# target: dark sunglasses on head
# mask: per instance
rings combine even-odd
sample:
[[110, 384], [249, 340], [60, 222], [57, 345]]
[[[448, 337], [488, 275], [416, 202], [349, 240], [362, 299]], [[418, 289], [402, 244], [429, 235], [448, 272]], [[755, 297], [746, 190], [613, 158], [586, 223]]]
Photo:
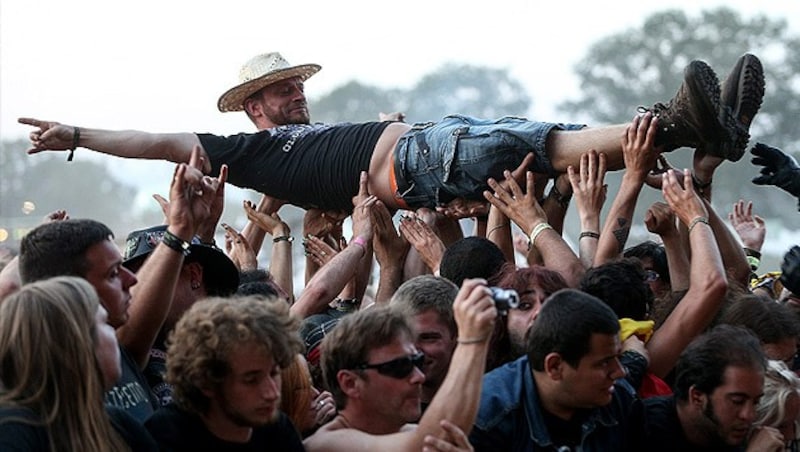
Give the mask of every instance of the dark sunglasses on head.
[[415, 354], [394, 359], [383, 363], [373, 364], [362, 364], [355, 367], [358, 370], [375, 369], [379, 373], [383, 375], [398, 379], [405, 378], [412, 372], [415, 367], [421, 370], [423, 365], [425, 356], [421, 351]]

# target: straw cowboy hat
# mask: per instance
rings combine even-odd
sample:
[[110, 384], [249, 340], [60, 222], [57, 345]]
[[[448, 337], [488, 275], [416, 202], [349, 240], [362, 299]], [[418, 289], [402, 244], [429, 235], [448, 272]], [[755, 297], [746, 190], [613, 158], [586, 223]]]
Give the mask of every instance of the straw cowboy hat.
[[304, 81], [319, 71], [322, 66], [315, 64], [308, 64], [293, 66], [277, 52], [271, 52], [254, 57], [250, 60], [240, 69], [239, 78], [240, 83], [223, 94], [218, 101], [218, 108], [221, 112], [238, 111], [243, 111], [243, 103], [245, 99], [268, 85], [290, 78], [299, 77]]

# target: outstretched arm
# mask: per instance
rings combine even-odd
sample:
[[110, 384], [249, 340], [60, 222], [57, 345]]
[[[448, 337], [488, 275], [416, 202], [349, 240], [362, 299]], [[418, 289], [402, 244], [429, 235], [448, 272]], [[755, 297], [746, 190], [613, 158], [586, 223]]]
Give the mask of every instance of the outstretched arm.
[[631, 124], [627, 127], [622, 139], [622, 148], [625, 165], [625, 170], [619, 190], [613, 201], [601, 233], [594, 261], [595, 266], [606, 263], [620, 256], [623, 251], [629, 235], [636, 202], [649, 172], [655, 167], [659, 152], [654, 147], [654, 142], [658, 120], [651, 113], [647, 113], [643, 116], [634, 118]]
[[193, 148], [199, 145], [203, 162], [202, 172], [207, 173], [210, 169], [209, 159], [202, 147], [198, 137], [192, 133], [151, 133], [132, 130], [116, 131], [86, 128], [62, 124], [57, 122], [40, 120], [33, 118], [19, 118], [18, 122], [36, 127], [29, 135], [31, 146], [27, 151], [29, 155], [45, 151], [62, 151], [82, 147], [106, 154], [127, 158], [166, 160], [176, 163], [181, 163], [189, 161]]
[[[660, 328], [656, 330], [647, 345], [651, 357], [650, 370], [656, 375], [663, 378], [672, 368], [685, 347], [710, 324], [720, 307], [727, 288], [727, 283], [721, 257], [713, 231], [709, 223], [708, 213], [703, 202], [693, 189], [690, 171], [686, 170], [682, 175], [671, 170], [663, 175], [662, 191], [665, 199], [675, 214], [688, 229], [691, 254], [690, 267], [690, 282], [688, 291]], [[679, 176], [683, 177], [683, 189], [677, 180]]]
[[[167, 316], [185, 255], [161, 242], [156, 247], [137, 273], [139, 283], [133, 287], [129, 319], [123, 326], [117, 329], [117, 336], [120, 342], [141, 368], [146, 364], [151, 347]], [[199, 169], [200, 165], [200, 152], [198, 146], [192, 154], [189, 164], [184, 163], [177, 165], [171, 184], [167, 232], [184, 242], [190, 243], [202, 223], [209, 217], [213, 202], [227, 177], [227, 167], [223, 166], [219, 178], [203, 176]]]
[[581, 155], [579, 172], [571, 165], [567, 167], [568, 175], [580, 221], [581, 231], [579, 238], [579, 253], [581, 262], [587, 270], [592, 266], [599, 241], [601, 209], [606, 199], [607, 185], [603, 182], [606, 171], [606, 154], [599, 154], [592, 149]]

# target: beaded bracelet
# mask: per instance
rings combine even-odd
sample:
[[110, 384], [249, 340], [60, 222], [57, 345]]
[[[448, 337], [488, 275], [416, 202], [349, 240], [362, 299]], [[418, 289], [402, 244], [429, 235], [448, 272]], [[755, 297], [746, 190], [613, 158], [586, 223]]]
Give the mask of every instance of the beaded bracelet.
[[184, 256], [188, 256], [191, 252], [190, 247], [191, 246], [189, 242], [183, 240], [172, 233], [166, 229], [162, 238], [162, 242], [169, 248], [179, 252], [183, 254]]
[[600, 238], [600, 234], [592, 231], [582, 231], [579, 236], [579, 240], [580, 240], [584, 238], [591, 238], [598, 239]]

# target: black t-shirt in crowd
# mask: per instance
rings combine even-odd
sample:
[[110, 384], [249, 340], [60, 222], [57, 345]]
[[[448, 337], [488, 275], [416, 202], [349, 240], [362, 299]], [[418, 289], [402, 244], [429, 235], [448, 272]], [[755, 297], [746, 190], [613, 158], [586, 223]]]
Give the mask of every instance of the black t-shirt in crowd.
[[208, 430], [200, 417], [180, 409], [174, 403], [160, 409], [144, 424], [154, 438], [163, 452], [252, 452], [276, 451], [285, 452], [301, 452], [305, 450], [300, 437], [296, 430], [286, 415], [282, 413], [275, 422], [258, 428], [254, 428], [250, 441], [246, 443], [235, 443], [219, 439]]

